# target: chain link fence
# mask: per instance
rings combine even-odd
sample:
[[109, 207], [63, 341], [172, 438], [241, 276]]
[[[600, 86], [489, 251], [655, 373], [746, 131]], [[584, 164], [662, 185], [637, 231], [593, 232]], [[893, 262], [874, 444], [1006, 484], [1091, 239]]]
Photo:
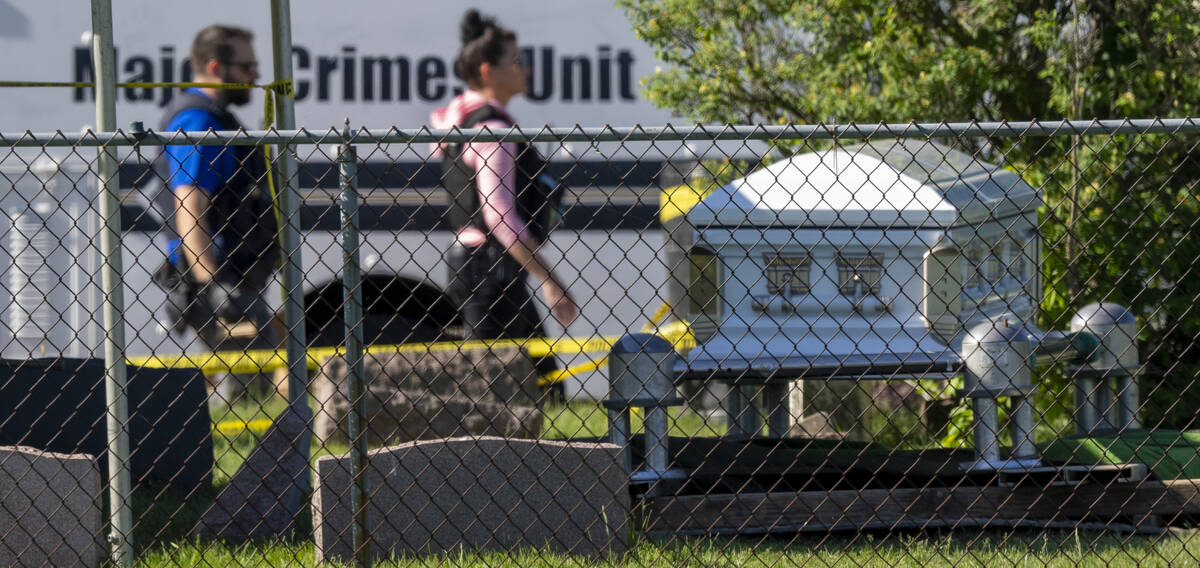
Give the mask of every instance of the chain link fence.
[[[3, 324], [0, 328], [0, 560], [13, 565], [102, 565], [112, 544], [131, 541], [140, 565], [481, 564], [657, 564], [792, 565], [1190, 564], [1200, 551], [1190, 531], [1200, 511], [1197, 409], [1197, 234], [1200, 124], [1188, 119], [1102, 122], [430, 131], [334, 128], [324, 131], [0, 135]], [[118, 157], [125, 335], [128, 456], [107, 457], [102, 281], [96, 146]], [[188, 160], [206, 171], [234, 165], [215, 192], [175, 177]], [[118, 464], [134, 483], [129, 502], [111, 503], [108, 464]], [[285, 341], [303, 341], [307, 374], [289, 383]], [[281, 257], [300, 267], [300, 286], [282, 284]], [[300, 322], [285, 324], [286, 297], [304, 306]], [[277, 205], [292, 190], [302, 199], [298, 216]], [[299, 246], [280, 246], [279, 229], [299, 228]], [[132, 526], [119, 525], [114, 509], [131, 511]]]

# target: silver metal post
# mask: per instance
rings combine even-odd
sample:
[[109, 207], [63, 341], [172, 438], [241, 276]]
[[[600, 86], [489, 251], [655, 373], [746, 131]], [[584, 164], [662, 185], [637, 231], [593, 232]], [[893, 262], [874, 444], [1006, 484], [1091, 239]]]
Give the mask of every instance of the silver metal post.
[[1116, 427], [1122, 431], [1139, 429], [1140, 425], [1137, 415], [1140, 397], [1139, 388], [1136, 376], [1126, 376], [1116, 377], [1117, 415]]
[[[286, 329], [286, 345], [289, 401], [293, 404], [306, 404], [307, 376], [305, 345], [306, 332], [304, 323], [303, 280], [300, 242], [300, 199], [297, 176], [297, 161], [294, 147], [284, 142], [277, 147], [276, 164], [279, 177], [277, 203], [282, 218], [280, 241], [283, 260], [280, 276], [284, 298], [283, 307], [283, 318]], [[273, 60], [275, 81], [291, 80], [293, 71], [290, 8], [290, 0], [271, 0]], [[283, 130], [295, 128], [294, 98], [280, 95], [275, 97], [276, 128]]]
[[667, 409], [663, 407], [650, 407], [645, 409], [645, 421], [644, 428], [646, 459], [647, 470], [660, 474], [667, 471], [669, 463], [668, 444], [668, 418]]
[[779, 382], [768, 382], [763, 389], [763, 397], [768, 413], [768, 430], [771, 438], [782, 438], [786, 437], [792, 425], [800, 421], [793, 419], [795, 413], [800, 413], [804, 410], [792, 404], [793, 381]]
[[1076, 427], [1078, 435], [1086, 435], [1098, 432], [1138, 427], [1137, 415], [1139, 394], [1135, 378], [1141, 370], [1137, 345], [1137, 321], [1133, 313], [1123, 306], [1111, 302], [1085, 305], [1071, 320], [1071, 330], [1094, 336], [1097, 340], [1093, 348], [1081, 353], [1084, 358], [1082, 364], [1068, 371], [1075, 374], [1076, 408]]
[[733, 438], [750, 438], [761, 435], [762, 421], [755, 403], [756, 394], [759, 389], [759, 385], [751, 385], [735, 382], [730, 384], [726, 410], [728, 427], [728, 435]]
[[1097, 380], [1090, 377], [1082, 377], [1074, 379], [1076, 435], [1088, 435], [1094, 432], [1099, 422], [1099, 409], [1096, 404]]
[[350, 409], [348, 420], [348, 433], [350, 445], [352, 487], [351, 492], [351, 505], [355, 515], [352, 530], [355, 565], [367, 566], [370, 561], [367, 521], [367, 478], [365, 468], [367, 446], [363, 367], [363, 315], [360, 258], [357, 176], [357, 160], [355, 147], [345, 142], [340, 148], [338, 156], [341, 190], [340, 202], [344, 261], [343, 282], [346, 357], [348, 369], [347, 386]]
[[727, 436], [734, 438], [743, 438], [749, 436], [749, 432], [743, 429], [743, 421], [741, 417], [745, 410], [746, 405], [743, 399], [743, 392], [741, 386], [731, 381], [728, 385], [728, 395], [722, 402], [725, 411], [727, 426]]
[[625, 470], [628, 473], [632, 473], [631, 444], [631, 436], [630, 413], [628, 409], [617, 409], [611, 408], [608, 410], [609, 426], [609, 438], [611, 443], [621, 448]]
[[609, 398], [604, 402], [607, 409], [610, 441], [621, 449], [623, 464], [627, 473], [632, 474], [633, 470], [632, 449], [632, 431], [630, 407], [628, 397], [637, 395], [629, 392], [629, 379], [626, 375], [631, 372], [624, 359], [615, 359], [609, 356], [609, 371], [608, 375], [610, 384]]
[[645, 467], [631, 473], [631, 482], [649, 485], [648, 494], [659, 495], [669, 490], [668, 485], [680, 477], [679, 472], [669, 469], [668, 407], [681, 405], [685, 402], [676, 393], [673, 378], [676, 355], [670, 343], [655, 334], [629, 334], [614, 343], [609, 356], [610, 397], [604, 402], [610, 413], [610, 436], [614, 443], [625, 444], [626, 460], [629, 455], [629, 434], [628, 413], [630, 408], [645, 408], [644, 433]]
[[787, 393], [787, 410], [789, 414], [790, 420], [787, 431], [782, 435], [786, 437], [794, 425], [799, 432], [804, 432], [802, 428], [805, 417], [805, 397], [804, 392], [806, 381], [801, 379], [790, 381]]
[[976, 459], [983, 465], [992, 464], [998, 464], [1000, 460], [998, 435], [999, 431], [998, 410], [996, 402], [993, 398], [974, 398], [973, 403], [973, 409], [975, 417], [975, 423], [973, 429]]
[[762, 384], [744, 384], [738, 387], [742, 392], [740, 399], [743, 405], [738, 415], [739, 427], [748, 437], [759, 437], [762, 433], [763, 420], [756, 402], [759, 398], [763, 389]]
[[[119, 567], [133, 564], [131, 481], [129, 466], [130, 441], [128, 432], [127, 378], [123, 308], [122, 264], [120, 230], [119, 186], [116, 155], [112, 146], [101, 146], [99, 150], [97, 162], [100, 213], [102, 220], [101, 241], [104, 336], [106, 421], [108, 448], [108, 485], [110, 516], [110, 533], [108, 537], [113, 563]], [[116, 130], [116, 77], [111, 4], [111, 0], [92, 0], [92, 41], [95, 84], [97, 132], [112, 132]]]
[[[964, 338], [961, 349], [964, 365], [964, 387], [963, 394], [973, 399], [974, 421], [975, 462], [964, 464], [966, 469], [979, 471], [1024, 469], [1038, 466], [1037, 452], [1032, 440], [1034, 423], [1031, 401], [1036, 390], [1033, 384], [1033, 362], [1036, 350], [1030, 331], [1022, 323], [1003, 316], [973, 326]], [[1014, 450], [1010, 460], [1000, 461], [998, 408], [1000, 398], [1010, 398], [1013, 402], [1013, 413], [1009, 425], [1014, 438]]]
[[1094, 398], [1098, 413], [1099, 422], [1097, 426], [1100, 431], [1107, 432], [1115, 431], [1117, 410], [1114, 397], [1113, 386], [1112, 387], [1113, 379], [1110, 377], [1103, 377], [1098, 380]]
[[1010, 420], [1010, 432], [1013, 440], [1012, 459], [1017, 460], [1038, 459], [1037, 450], [1034, 439], [1034, 409], [1031, 397], [1025, 396], [1017, 397], [1011, 397], [1012, 413]]

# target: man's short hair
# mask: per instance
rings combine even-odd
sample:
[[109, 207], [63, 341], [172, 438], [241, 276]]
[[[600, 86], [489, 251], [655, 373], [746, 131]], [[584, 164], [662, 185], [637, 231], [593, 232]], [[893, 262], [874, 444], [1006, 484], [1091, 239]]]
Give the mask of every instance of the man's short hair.
[[249, 30], [242, 28], [220, 25], [212, 25], [203, 29], [196, 35], [191, 48], [190, 62], [194, 73], [202, 73], [208, 61], [215, 60], [224, 65], [232, 62], [234, 50], [233, 44], [238, 41], [252, 42], [254, 34]]

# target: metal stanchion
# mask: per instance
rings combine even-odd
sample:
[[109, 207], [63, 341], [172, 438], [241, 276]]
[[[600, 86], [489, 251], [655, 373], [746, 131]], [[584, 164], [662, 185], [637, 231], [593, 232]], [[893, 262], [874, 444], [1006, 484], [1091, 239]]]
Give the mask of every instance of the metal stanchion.
[[730, 382], [727, 412], [727, 421], [728, 425], [727, 436], [732, 439], [752, 438], [761, 435], [763, 420], [759, 413], [756, 402], [757, 395], [762, 389], [761, 385], [734, 381]]
[[769, 409], [768, 420], [768, 431], [771, 438], [782, 438], [786, 437], [793, 423], [800, 422], [792, 414], [802, 412], [802, 408], [795, 408], [791, 401], [796, 400], [791, 395], [793, 387], [790, 381], [786, 382], [775, 381], [767, 383], [763, 388], [763, 399]]
[[730, 381], [726, 383], [728, 386], [728, 394], [720, 403], [725, 413], [726, 431], [726, 437], [733, 439], [748, 437], [748, 433], [743, 431], [742, 426], [742, 415], [746, 410], [746, 404], [743, 398], [743, 392], [737, 383]]
[[610, 440], [624, 449], [627, 464], [631, 464], [631, 429], [628, 420], [629, 410], [635, 407], [645, 409], [644, 467], [637, 471], [630, 470], [632, 483], [647, 486], [648, 495], [664, 494], [668, 490], [666, 483], [683, 477], [682, 472], [670, 469], [668, 440], [669, 424], [667, 408], [684, 404], [684, 400], [676, 394], [673, 380], [676, 355], [670, 343], [656, 335], [638, 333], [624, 336], [613, 345], [609, 358], [610, 396], [604, 403], [610, 414]]
[[[108, 537], [113, 563], [118, 566], [130, 566], [134, 560], [132, 526], [131, 477], [129, 468], [130, 442], [128, 430], [127, 371], [125, 360], [125, 328], [122, 278], [123, 266], [121, 254], [119, 188], [116, 154], [111, 146], [101, 146], [98, 153], [97, 170], [99, 181], [99, 207], [102, 220], [101, 240], [104, 336], [106, 421], [108, 445], [108, 485], [110, 516], [110, 533]], [[97, 132], [114, 132], [116, 128], [116, 77], [111, 0], [92, 0], [92, 33], [95, 80]]]
[[1139, 364], [1136, 317], [1125, 307], [1112, 303], [1097, 303], [1083, 307], [1071, 320], [1071, 331], [1092, 334], [1099, 342], [1090, 352], [1083, 353], [1085, 360], [1082, 364], [1068, 368], [1067, 372], [1075, 378], [1076, 428], [1078, 435], [1088, 435], [1103, 431], [1125, 431], [1140, 428], [1137, 416], [1139, 393], [1137, 378], [1143, 368]]
[[[617, 393], [615, 378], [613, 383], [609, 400], [614, 404], [608, 405], [609, 442], [622, 448], [622, 460], [626, 473], [631, 473], [633, 469], [631, 450], [629, 446], [632, 436], [630, 410], [628, 405], [620, 404], [621, 400]], [[610, 378], [614, 376], [610, 372]]]
[[995, 399], [986, 397], [973, 398], [972, 407], [974, 416], [973, 431], [973, 438], [976, 462], [969, 469], [994, 469], [1000, 460], [998, 407]]
[[[975, 461], [963, 464], [967, 471], [982, 471], [1031, 467], [1039, 465], [1036, 450], [1032, 445], [1033, 414], [1030, 402], [1034, 392], [1033, 381], [1034, 346], [1030, 339], [1029, 332], [1022, 323], [1003, 316], [977, 325], [969, 330], [962, 343], [962, 355], [965, 369], [963, 394], [972, 399], [975, 418], [973, 435], [975, 446]], [[999, 442], [999, 401], [1002, 397], [1011, 399], [1014, 409], [1010, 427], [1015, 446], [1012, 456], [1008, 461], [1001, 460]]]
[[[369, 536], [367, 528], [367, 478], [365, 468], [367, 449], [363, 368], [363, 315], [360, 260], [357, 174], [357, 159], [355, 147], [347, 142], [339, 148], [338, 159], [341, 189], [340, 204], [344, 266], [342, 278], [343, 286], [348, 399], [350, 403], [348, 423], [351, 463], [351, 505], [354, 516], [352, 532], [355, 565], [366, 566], [370, 563]], [[344, 137], [349, 140], [350, 134], [346, 131]]]
[[[963, 340], [961, 353], [965, 366], [963, 394], [974, 400], [976, 460], [963, 466], [969, 470], [1018, 469], [1040, 465], [1033, 437], [1035, 425], [1032, 376], [1035, 362], [1051, 363], [1064, 357], [1083, 361], [1066, 369], [1075, 380], [1075, 424], [1079, 436], [1138, 428], [1136, 413], [1139, 404], [1136, 377], [1140, 370], [1136, 342], [1136, 318], [1125, 308], [1115, 304], [1093, 304], [1083, 308], [1072, 318], [1071, 331], [1042, 331], [1002, 316], [973, 327]], [[998, 441], [998, 400], [1001, 396], [1012, 400], [1011, 431], [1014, 449], [1009, 460], [1000, 461]]]
[[1076, 434], [1081, 435], [1086, 435], [1096, 431], [1100, 421], [1099, 416], [1100, 409], [1095, 406], [1097, 387], [1097, 381], [1091, 376], [1077, 376], [1074, 380], [1074, 403], [1075, 407], [1074, 418]]
[[1034, 438], [1035, 419], [1034, 412], [1033, 393], [1029, 395], [1011, 398], [1011, 417], [1010, 432], [1012, 437], [1013, 447], [1010, 457], [1019, 462], [1037, 462], [1039, 457]]

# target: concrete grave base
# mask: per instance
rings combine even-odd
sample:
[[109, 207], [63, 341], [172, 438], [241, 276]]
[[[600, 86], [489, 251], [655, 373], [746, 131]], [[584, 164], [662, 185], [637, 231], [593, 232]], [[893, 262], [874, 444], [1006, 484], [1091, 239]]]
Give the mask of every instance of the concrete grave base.
[[20, 446], [0, 446], [0, 566], [40, 567], [99, 566], [105, 554], [102, 526], [100, 470], [93, 456], [81, 454], [57, 454]]
[[[412, 554], [454, 551], [508, 551], [522, 547], [576, 554], [618, 553], [628, 549], [628, 477], [621, 464], [619, 447], [611, 444], [584, 443], [480, 437], [413, 442], [369, 452], [366, 466], [369, 496], [368, 519], [371, 553], [376, 558]], [[352, 559], [353, 550], [349, 455], [318, 458], [312, 508], [317, 562]]]
[[[539, 397], [536, 374], [530, 359], [518, 348], [482, 349], [407, 351], [368, 354], [364, 358], [365, 407], [367, 418], [366, 430], [370, 444], [382, 445], [424, 439], [436, 439], [472, 435], [535, 438], [542, 427], [543, 415], [534, 403]], [[347, 442], [349, 405], [346, 379], [348, 367], [342, 356], [328, 358], [313, 379], [313, 393], [317, 403], [314, 430], [320, 443]]]

